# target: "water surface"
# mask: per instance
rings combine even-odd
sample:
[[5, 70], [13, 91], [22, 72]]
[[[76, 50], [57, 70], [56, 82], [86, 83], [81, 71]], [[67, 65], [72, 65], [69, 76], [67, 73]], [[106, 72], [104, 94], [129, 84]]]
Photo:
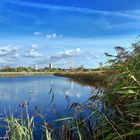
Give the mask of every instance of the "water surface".
[[75, 102], [82, 103], [86, 100], [87, 100], [91, 92], [91, 87], [81, 85], [72, 81], [68, 78], [53, 76], [37, 76], [33, 77], [32, 76], [28, 77], [10, 77], [0, 78], [0, 112], [3, 113], [4, 108], [8, 108], [9, 105], [11, 109], [16, 109], [20, 108], [19, 105], [20, 104], [24, 102], [26, 99], [29, 103], [28, 107], [29, 109], [29, 114], [34, 114], [34, 112], [37, 108], [41, 110], [43, 113], [48, 114], [48, 120], [51, 120], [55, 118], [55, 116], [52, 110], [52, 107], [54, 107], [54, 110], [60, 114], [65, 114], [67, 110], [68, 100], [66, 99], [69, 99], [71, 103]]

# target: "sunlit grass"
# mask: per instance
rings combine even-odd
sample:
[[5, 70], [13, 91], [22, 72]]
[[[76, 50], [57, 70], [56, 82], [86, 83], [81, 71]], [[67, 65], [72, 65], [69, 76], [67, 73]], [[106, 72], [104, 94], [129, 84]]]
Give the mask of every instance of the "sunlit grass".
[[95, 86], [99, 87], [104, 86], [106, 85], [106, 81], [108, 76], [105, 70], [101, 71], [89, 72], [64, 72], [54, 73], [54, 75], [59, 76], [67, 77], [69, 78], [73, 78], [71, 79], [82, 84], [86, 84], [88, 85]]

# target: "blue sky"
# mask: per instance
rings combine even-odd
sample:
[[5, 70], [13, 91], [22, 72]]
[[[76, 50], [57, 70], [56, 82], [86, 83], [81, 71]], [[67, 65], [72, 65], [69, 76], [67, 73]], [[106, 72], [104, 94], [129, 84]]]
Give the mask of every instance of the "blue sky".
[[0, 66], [10, 66], [14, 67], [19, 66], [32, 66], [36, 64], [40, 67], [48, 66], [48, 63], [52, 62], [55, 67], [61, 67], [66, 68], [71, 66], [76, 67], [82, 66], [90, 68], [98, 67], [100, 62], [108, 61], [104, 55], [104, 52], [114, 53], [113, 47], [118, 46], [123, 46], [127, 48], [130, 48], [132, 42], [134, 42], [139, 34], [140, 26], [140, 1], [138, 0], [78, 0], [1, 0], [0, 3]]

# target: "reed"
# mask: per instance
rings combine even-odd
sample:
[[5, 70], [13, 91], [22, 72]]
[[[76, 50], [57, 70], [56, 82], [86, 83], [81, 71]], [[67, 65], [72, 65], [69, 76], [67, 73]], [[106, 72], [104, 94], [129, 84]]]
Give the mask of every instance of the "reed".
[[108, 76], [105, 70], [103, 71], [87, 72], [64, 72], [54, 73], [55, 76], [61, 76], [71, 78], [72, 80], [85, 85], [97, 86], [98, 87], [104, 86], [106, 85], [106, 81]]

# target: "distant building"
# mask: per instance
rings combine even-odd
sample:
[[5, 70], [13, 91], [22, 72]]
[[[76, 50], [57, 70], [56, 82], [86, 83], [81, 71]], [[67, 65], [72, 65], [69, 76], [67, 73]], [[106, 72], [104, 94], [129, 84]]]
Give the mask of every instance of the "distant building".
[[83, 64], [82, 66], [81, 64], [81, 70], [85, 69], [84, 68]]
[[38, 70], [38, 65], [34, 65], [34, 69], [37, 70]]
[[1, 70], [5, 69], [3, 68], [5, 67], [1, 66]]
[[49, 68], [52, 69], [52, 63], [49, 63]]

